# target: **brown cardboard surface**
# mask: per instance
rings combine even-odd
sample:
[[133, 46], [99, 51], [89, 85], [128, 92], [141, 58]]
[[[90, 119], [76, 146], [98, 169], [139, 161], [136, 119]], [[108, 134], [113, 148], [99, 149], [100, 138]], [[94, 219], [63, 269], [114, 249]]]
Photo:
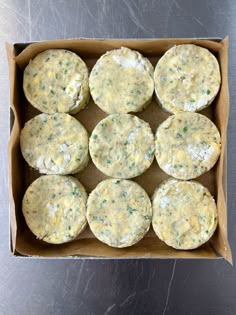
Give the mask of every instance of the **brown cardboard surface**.
[[[26, 44], [7, 45], [10, 74], [10, 86], [11, 92], [10, 97], [14, 118], [9, 144], [9, 178], [11, 234], [11, 247], [14, 255], [49, 257], [62, 257], [69, 256], [121, 258], [141, 257], [152, 258], [212, 258], [223, 257], [232, 263], [232, 257], [227, 238], [226, 177], [226, 140], [229, 109], [228, 74], [228, 37], [219, 42], [210, 40], [190, 39], [127, 40], [107, 40], [85, 39], [60, 40]], [[190, 251], [182, 251], [174, 250], [158, 239], [151, 228], [142, 241], [131, 247], [120, 249], [111, 248], [97, 240], [88, 227], [76, 240], [65, 244], [57, 245], [48, 244], [36, 239], [27, 227], [22, 214], [21, 203], [24, 193], [29, 184], [41, 174], [29, 167], [22, 157], [19, 145], [19, 138], [20, 130], [26, 121], [40, 113], [27, 102], [22, 89], [22, 78], [23, 70], [30, 60], [39, 53], [50, 48], [66, 48], [79, 54], [86, 63], [90, 71], [99, 56], [109, 50], [123, 46], [138, 50], [150, 60], [154, 66], [162, 54], [174, 44], [194, 43], [208, 49], [215, 54], [219, 61], [221, 69], [222, 81], [220, 92], [211, 106], [201, 112], [212, 119], [220, 130], [222, 142], [222, 152], [219, 160], [214, 168], [196, 180], [208, 187], [211, 193], [215, 196], [219, 218], [219, 225], [213, 238], [207, 243], [198, 249]], [[158, 184], [168, 177], [154, 161], [151, 167], [142, 175], [133, 180], [137, 182], [147, 191], [150, 197]], [[85, 127], [90, 134], [97, 123], [107, 115], [94, 104], [91, 98], [88, 106], [75, 116]], [[157, 127], [169, 114], [163, 111], [153, 98], [152, 103], [142, 112], [136, 115], [149, 122], [154, 133]], [[90, 161], [86, 169], [76, 175], [89, 192], [102, 180], [106, 178]]]

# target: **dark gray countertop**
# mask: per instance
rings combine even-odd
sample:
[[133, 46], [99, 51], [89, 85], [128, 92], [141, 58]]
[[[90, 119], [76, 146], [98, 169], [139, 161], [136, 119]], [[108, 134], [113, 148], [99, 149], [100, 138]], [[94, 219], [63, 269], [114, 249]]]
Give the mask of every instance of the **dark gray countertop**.
[[9, 126], [9, 100], [8, 71], [4, 41], [19, 42], [61, 38], [84, 37], [117, 38], [201, 37], [230, 37], [229, 66], [229, 78], [231, 101], [231, 111], [228, 135], [228, 232], [234, 258], [236, 253], [236, 143], [235, 139], [236, 127], [236, 1], [232, 0], [225, 1], [203, 0], [166, 1], [144, 0], [121, 1], [115, 0], [48, 1], [0, 0], [0, 81], [1, 91], [0, 114], [0, 175], [1, 179], [0, 190], [0, 314], [17, 314], [22, 315], [35, 314], [79, 314], [83, 315], [92, 314], [188, 314], [215, 315], [236, 314], [236, 269], [223, 260], [75, 260], [49, 260], [14, 258], [9, 254], [9, 230], [7, 172], [7, 146]]

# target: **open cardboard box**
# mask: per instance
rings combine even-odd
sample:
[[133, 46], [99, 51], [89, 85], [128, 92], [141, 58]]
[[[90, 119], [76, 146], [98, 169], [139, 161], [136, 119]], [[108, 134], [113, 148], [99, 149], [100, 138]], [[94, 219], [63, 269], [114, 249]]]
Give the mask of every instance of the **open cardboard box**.
[[[59, 257], [72, 257], [129, 258], [216, 258], [223, 257], [232, 264], [232, 257], [227, 238], [226, 175], [226, 143], [229, 108], [228, 73], [228, 37], [223, 40], [197, 39], [159, 39], [137, 40], [112, 40], [78, 39], [62, 40], [17, 44], [13, 45], [7, 44], [10, 75], [11, 125], [11, 134], [9, 144], [9, 174], [11, 249], [14, 256]], [[201, 112], [213, 120], [220, 130], [222, 142], [222, 150], [221, 155], [215, 167], [211, 170], [197, 179], [201, 183], [208, 187], [216, 199], [219, 218], [219, 225], [211, 240], [196, 250], [186, 251], [175, 250], [160, 241], [151, 228], [144, 238], [135, 245], [127, 248], [117, 249], [107, 246], [95, 238], [88, 227], [76, 240], [60, 245], [53, 245], [37, 240], [27, 227], [22, 214], [21, 203], [25, 191], [32, 181], [41, 175], [36, 171], [30, 168], [24, 160], [20, 152], [19, 139], [20, 131], [26, 121], [40, 113], [29, 104], [24, 95], [22, 85], [23, 71], [28, 62], [39, 53], [49, 48], [65, 48], [77, 53], [86, 63], [90, 71], [98, 58], [106, 51], [123, 46], [140, 51], [144, 56], [148, 57], [154, 66], [164, 52], [174, 44], [193, 43], [209, 49], [217, 58], [220, 64], [222, 79], [221, 90], [211, 106]], [[151, 167], [141, 176], [134, 178], [147, 192], [151, 196], [159, 183], [168, 177], [158, 166], [155, 160]], [[91, 133], [96, 124], [107, 115], [90, 100], [89, 105], [75, 116], [85, 127]], [[142, 112], [136, 115], [149, 122], [154, 133], [157, 126], [170, 115], [161, 109], [153, 98], [152, 103]], [[102, 180], [107, 178], [90, 162], [86, 169], [76, 175], [89, 192]]]

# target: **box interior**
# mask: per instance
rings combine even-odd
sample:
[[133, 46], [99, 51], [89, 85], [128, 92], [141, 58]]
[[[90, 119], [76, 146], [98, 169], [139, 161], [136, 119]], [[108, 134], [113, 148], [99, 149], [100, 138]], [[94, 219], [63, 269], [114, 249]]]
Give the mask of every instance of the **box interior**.
[[[212, 258], [223, 257], [232, 263], [231, 251], [227, 239], [226, 179], [226, 137], [229, 109], [228, 77], [228, 42], [227, 38], [220, 42], [208, 40], [186, 39], [134, 40], [97, 40], [89, 39], [63, 40], [24, 44], [7, 45], [10, 73], [10, 81], [12, 117], [12, 127], [9, 145], [9, 167], [11, 234], [11, 247], [14, 255], [50, 257], [81, 256], [85, 257], [130, 258], [134, 257], [139, 258]], [[216, 232], [211, 240], [196, 250], [186, 251], [175, 250], [160, 241], [151, 228], [144, 238], [134, 246], [120, 249], [111, 248], [97, 240], [88, 227], [77, 239], [71, 242], [59, 245], [48, 244], [35, 238], [26, 225], [21, 208], [21, 203], [25, 190], [40, 174], [35, 170], [29, 167], [24, 160], [20, 151], [19, 140], [20, 131], [26, 121], [41, 113], [29, 104], [24, 95], [22, 86], [23, 78], [23, 71], [28, 62], [39, 53], [50, 48], [66, 48], [78, 54], [86, 63], [90, 71], [98, 58], [108, 50], [124, 46], [140, 51], [144, 56], [149, 58], [154, 67], [165, 51], [174, 45], [183, 43], [193, 43], [209, 49], [217, 57], [221, 68], [222, 82], [220, 92], [210, 107], [200, 112], [210, 118], [216, 124], [220, 131], [222, 140], [222, 152], [219, 160], [213, 169], [196, 179], [198, 181], [207, 187], [214, 196], [217, 203], [219, 219], [219, 224]], [[133, 179], [143, 187], [151, 197], [157, 185], [169, 176], [160, 169], [155, 160], [152, 165], [144, 174]], [[75, 116], [85, 127], [90, 134], [98, 122], [107, 115], [95, 105], [90, 97], [89, 105]], [[170, 115], [159, 107], [154, 98], [152, 102], [143, 112], [135, 114], [149, 123], [154, 133], [160, 123]], [[95, 166], [90, 159], [89, 165], [82, 172], [75, 175], [85, 187], [88, 193], [102, 180], [106, 178]]]

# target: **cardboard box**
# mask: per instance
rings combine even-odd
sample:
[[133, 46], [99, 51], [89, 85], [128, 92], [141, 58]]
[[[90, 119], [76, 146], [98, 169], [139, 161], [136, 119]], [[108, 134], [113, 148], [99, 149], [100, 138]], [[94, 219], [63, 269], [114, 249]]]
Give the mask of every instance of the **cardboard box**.
[[[229, 108], [228, 73], [228, 37], [223, 40], [195, 39], [106, 40], [82, 39], [61, 40], [11, 45], [7, 44], [10, 73], [10, 91], [12, 128], [9, 144], [9, 173], [11, 248], [13, 255], [18, 256], [63, 257], [72, 257], [135, 258], [214, 258], [223, 257], [232, 264], [232, 257], [227, 238], [226, 178], [226, 143]], [[164, 52], [174, 44], [193, 43], [209, 49], [217, 58], [220, 64], [222, 79], [221, 90], [211, 106], [201, 112], [213, 120], [220, 130], [222, 142], [222, 150], [221, 155], [215, 167], [211, 170], [197, 179], [201, 183], [208, 187], [210, 191], [215, 197], [219, 218], [219, 224], [216, 232], [211, 240], [196, 250], [188, 251], [179, 251], [171, 248], [157, 238], [152, 228], [142, 240], [132, 247], [119, 249], [111, 248], [97, 240], [88, 228], [74, 241], [59, 245], [48, 244], [36, 239], [27, 227], [22, 214], [21, 203], [25, 191], [31, 182], [38, 177], [39, 173], [28, 166], [21, 155], [19, 143], [20, 131], [26, 121], [40, 113], [28, 103], [24, 95], [22, 85], [23, 71], [28, 62], [39, 53], [50, 48], [64, 48], [75, 52], [85, 61], [90, 70], [98, 58], [106, 51], [124, 46], [140, 51], [144, 56], [148, 57], [154, 66]], [[155, 160], [150, 169], [142, 175], [134, 179], [151, 195], [158, 184], [164, 179], [168, 177], [158, 166]], [[75, 116], [85, 126], [90, 134], [98, 121], [107, 116], [94, 104], [91, 98], [89, 105]], [[142, 112], [136, 115], [149, 122], [154, 133], [159, 124], [170, 115], [165, 112], [158, 106], [153, 97], [153, 102]], [[76, 176], [84, 185], [89, 193], [106, 176], [96, 169], [91, 160], [88, 167]]]

